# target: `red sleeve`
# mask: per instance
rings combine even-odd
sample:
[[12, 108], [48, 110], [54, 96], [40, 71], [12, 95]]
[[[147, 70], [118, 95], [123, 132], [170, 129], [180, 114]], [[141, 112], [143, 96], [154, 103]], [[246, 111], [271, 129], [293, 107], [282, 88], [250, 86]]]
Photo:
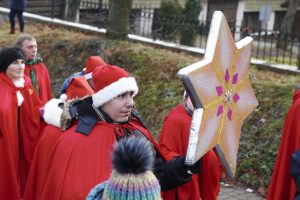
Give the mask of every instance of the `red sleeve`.
[[183, 134], [185, 132], [189, 133], [189, 122], [187, 127], [183, 122], [183, 118], [176, 114], [171, 116], [166, 117], [165, 121], [161, 130], [159, 140], [159, 146], [163, 154], [166, 156], [167, 160], [171, 160], [173, 157], [178, 156], [184, 156], [186, 152], [185, 146], [186, 148], [187, 146], [188, 145], [183, 145], [183, 142], [187, 144], [188, 140], [187, 134]]
[[40, 137], [40, 119], [39, 105], [35, 105], [35, 103], [39, 102], [39, 98], [33, 95], [36, 93], [32, 87], [25, 87], [21, 90], [24, 100], [20, 108], [20, 139], [21, 143], [20, 156], [20, 164], [21, 168], [20, 171], [20, 175], [21, 193], [23, 193], [25, 189], [26, 181], [28, 177], [29, 172], [35, 149], [35, 148]]
[[[194, 174], [191, 179], [192, 180], [172, 191], [164, 192], [163, 195], [164, 199], [171, 199], [176, 196], [180, 199], [188, 199], [192, 200], [201, 199], [216, 200], [220, 189], [220, 178], [222, 174], [222, 168], [218, 159], [213, 149], [203, 156], [203, 161], [202, 172], [198, 174]], [[175, 156], [185, 156], [188, 145], [189, 136], [192, 117], [187, 113], [182, 105], [180, 105], [170, 112], [166, 118], [160, 133], [159, 146], [164, 155], [169, 159], [171, 159]]]
[[190, 126], [192, 118], [186, 111], [184, 107], [180, 104], [169, 113], [165, 120], [160, 133], [159, 141], [159, 145], [164, 154], [167, 156], [167, 159], [171, 159], [175, 156], [185, 156], [188, 145]]
[[62, 132], [60, 129], [51, 125], [47, 125], [43, 130], [41, 134], [42, 135], [40, 139], [36, 148], [29, 175], [26, 186], [26, 189], [24, 195], [24, 200], [32, 200], [37, 199], [37, 197], [41, 196], [42, 189], [49, 171], [50, 163], [51, 165], [50, 160], [54, 146], [59, 137], [61, 136]]
[[76, 123], [59, 137], [52, 151], [50, 160], [51, 164], [48, 169], [47, 180], [43, 183], [43, 191], [39, 193], [40, 195], [37, 199], [49, 199], [53, 200], [66, 199], [85, 199], [90, 190], [96, 185], [108, 179], [111, 172], [111, 154], [113, 146], [116, 142], [116, 138], [114, 132], [114, 126], [109, 124], [105, 124], [102, 122], [98, 122], [91, 132], [87, 135], [82, 134], [75, 132], [76, 127]]
[[4, 79], [6, 78], [4, 73], [0, 73], [0, 83], [1, 87], [0, 94], [1, 98], [0, 111], [0, 161], [1, 165], [0, 170], [0, 195], [1, 199], [21, 199], [19, 185], [19, 178], [17, 175], [19, 171], [19, 153], [18, 130], [17, 120], [18, 118], [18, 111], [17, 100], [16, 95], [12, 95], [17, 91], [12, 90]]
[[203, 157], [202, 167], [202, 171], [199, 175], [199, 179], [200, 191], [202, 199], [215, 200], [217, 200], [218, 194], [220, 190], [220, 181], [223, 171], [223, 169], [217, 156], [213, 150], [209, 150]]
[[295, 91], [295, 101], [292, 105], [286, 117], [283, 130], [279, 149], [272, 176], [268, 194], [267, 199], [270, 200], [282, 200], [280, 199], [292, 200], [295, 198], [296, 188], [295, 184], [292, 179], [290, 172], [290, 163], [292, 154], [300, 147], [300, 125], [299, 121], [300, 117], [300, 99], [298, 98], [300, 95], [300, 90]]

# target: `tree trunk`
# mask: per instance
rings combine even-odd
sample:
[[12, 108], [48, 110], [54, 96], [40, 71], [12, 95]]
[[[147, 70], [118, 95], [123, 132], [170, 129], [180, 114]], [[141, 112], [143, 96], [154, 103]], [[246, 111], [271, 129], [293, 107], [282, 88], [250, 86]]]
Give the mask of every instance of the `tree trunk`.
[[110, 0], [109, 3], [109, 14], [108, 18], [107, 35], [110, 38], [120, 39], [124, 39], [127, 38], [128, 31], [129, 19], [130, 11], [131, 13], [132, 0]]
[[66, 0], [65, 13], [65, 20], [76, 22], [79, 22], [80, 6], [80, 4], [81, 0]]
[[287, 11], [284, 18], [283, 19], [280, 29], [280, 32], [281, 36], [279, 40], [278, 39], [277, 47], [282, 48], [286, 48], [284, 45], [284, 40], [281, 38], [285, 38], [287, 34], [291, 33], [297, 11], [297, 9], [300, 4], [300, 0], [288, 0], [288, 4]]
[[295, 18], [298, 6], [300, 5], [300, 0], [289, 0], [288, 2], [288, 6], [287, 11], [282, 23], [280, 30], [281, 32], [290, 33], [292, 30], [292, 28]]
[[183, 13], [184, 11], [184, 16], [186, 25], [183, 27], [182, 27], [181, 31], [180, 44], [186, 45], [189, 46], [193, 46], [195, 42], [197, 36], [198, 24], [199, 22], [198, 17], [201, 10], [201, 1], [199, 0], [187, 0], [185, 6]]

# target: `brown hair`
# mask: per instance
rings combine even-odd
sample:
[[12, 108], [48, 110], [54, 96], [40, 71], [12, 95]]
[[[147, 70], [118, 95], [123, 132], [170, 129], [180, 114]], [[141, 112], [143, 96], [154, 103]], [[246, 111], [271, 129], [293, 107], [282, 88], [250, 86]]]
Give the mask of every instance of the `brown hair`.
[[20, 35], [17, 39], [16, 45], [20, 47], [22, 47], [23, 42], [27, 40], [31, 41], [34, 40], [36, 41], [36, 39], [32, 36], [28, 34], [24, 34]]

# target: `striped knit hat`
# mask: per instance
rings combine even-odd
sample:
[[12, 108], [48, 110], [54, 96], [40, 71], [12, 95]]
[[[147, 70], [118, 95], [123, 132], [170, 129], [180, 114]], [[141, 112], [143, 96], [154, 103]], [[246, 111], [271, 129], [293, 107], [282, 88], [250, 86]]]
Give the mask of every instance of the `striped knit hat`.
[[144, 138], [140, 136], [140, 137], [133, 136], [126, 139], [122, 139], [115, 147], [113, 153], [112, 162], [114, 168], [110, 177], [106, 182], [95, 187], [90, 193], [87, 198], [89, 200], [97, 199], [108, 200], [161, 200], [160, 191], [161, 191], [159, 183], [156, 177], [151, 170], [152, 170], [152, 167], [154, 159], [153, 148], [150, 142]]

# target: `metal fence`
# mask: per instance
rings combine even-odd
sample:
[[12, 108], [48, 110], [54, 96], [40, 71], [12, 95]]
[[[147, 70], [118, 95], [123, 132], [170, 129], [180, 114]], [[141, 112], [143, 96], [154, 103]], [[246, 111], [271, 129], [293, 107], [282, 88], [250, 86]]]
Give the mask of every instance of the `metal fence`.
[[[193, 30], [193, 42], [191, 46], [195, 47], [204, 48], [206, 47], [207, 38], [210, 26], [210, 22], [204, 21], [187, 21], [181, 16], [169, 14], [161, 17], [158, 13], [158, 9], [142, 8], [134, 8], [131, 16], [130, 33], [147, 37], [178, 43], [182, 43], [183, 29], [188, 29]], [[253, 29], [248, 29], [243, 26], [236, 26], [234, 22], [227, 22], [236, 41], [237, 41], [247, 36], [252, 36], [254, 40], [252, 51], [252, 57], [268, 61], [272, 63], [279, 63], [297, 66], [300, 70], [300, 35], [297, 33], [281, 33], [277, 30]]]
[[285, 33], [281, 33], [278, 31], [259, 30], [255, 32], [252, 32], [251, 35], [254, 39], [254, 47], [252, 53], [254, 57], [264, 60], [268, 60], [272, 62], [278, 63], [282, 63], [290, 65], [296, 65], [300, 70], [300, 38], [299, 34]]
[[[189, 37], [193, 38], [188, 45], [194, 47], [205, 48], [210, 25], [210, 22], [187, 20], [182, 16], [170, 13], [162, 15], [158, 7], [155, 7], [151, 5], [133, 5], [132, 11], [130, 17], [129, 33], [151, 38], [155, 40], [157, 39], [172, 42], [184, 44], [183, 38], [188, 31]], [[228, 21], [229, 25], [235, 40], [239, 40], [248, 35], [253, 37], [254, 41], [253, 46], [252, 57], [272, 62], [273, 63], [280, 63], [297, 66], [300, 70], [300, 35], [295, 33], [284, 34], [274, 30], [269, 30], [251, 29], [243, 27], [235, 26], [235, 22]], [[107, 28], [108, 10], [108, 5], [101, 3], [101, 0], [81, 0], [79, 22], [103, 28]], [[28, 7], [26, 11], [46, 16], [54, 17], [63, 19], [66, 0], [28, 0]], [[0, 0], [0, 6], [7, 6], [4, 2]]]

